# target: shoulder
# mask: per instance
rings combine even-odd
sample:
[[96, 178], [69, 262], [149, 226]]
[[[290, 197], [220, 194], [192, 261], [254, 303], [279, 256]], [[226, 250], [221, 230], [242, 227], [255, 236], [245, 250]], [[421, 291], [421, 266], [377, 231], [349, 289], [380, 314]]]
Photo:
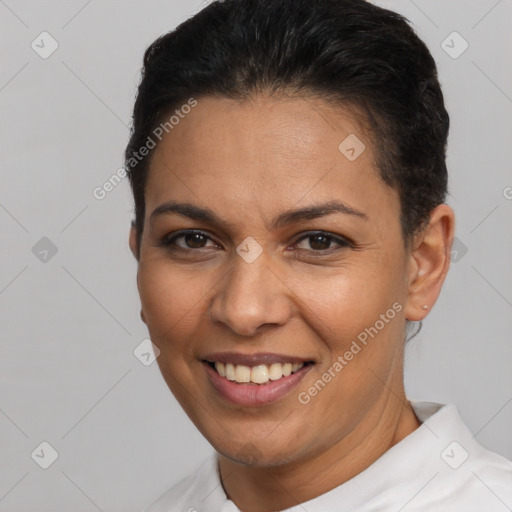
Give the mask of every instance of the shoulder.
[[199, 506], [200, 503], [204, 502], [205, 498], [214, 499], [219, 496], [223, 498], [224, 494], [217, 471], [217, 453], [212, 453], [188, 475], [175, 484], [150, 505], [145, 508], [143, 512], [190, 512]]
[[[489, 508], [485, 510], [501, 510], [505, 502], [508, 507], [512, 507], [512, 462], [504, 457], [487, 449], [474, 439], [472, 443], [468, 443], [468, 447], [460, 456], [466, 459], [460, 467], [450, 468], [455, 474], [462, 469], [459, 479], [459, 487], [461, 492], [469, 496], [474, 495], [475, 499], [481, 498], [481, 503], [494, 504], [496, 508]], [[452, 455], [452, 451], [446, 450], [445, 459]], [[454, 452], [461, 449], [456, 445], [454, 445]]]
[[[512, 462], [501, 456], [484, 448], [475, 441], [464, 446], [455, 441], [449, 445], [442, 454], [445, 464], [434, 479], [431, 493], [427, 493], [426, 500], [433, 510], [438, 510], [440, 506], [453, 512], [465, 512], [469, 510], [484, 510], [488, 512], [500, 512], [504, 510], [509, 510], [512, 505]], [[427, 506], [424, 510], [431, 510]]]
[[417, 403], [413, 405], [418, 417], [424, 421], [435, 441], [430, 448], [435, 447], [430, 455], [438, 461], [431, 466], [433, 477], [429, 487], [431, 492], [426, 492], [418, 498], [418, 506], [422, 501], [425, 507], [417, 510], [430, 510], [429, 506], [449, 508], [453, 512], [461, 510], [486, 510], [486, 512], [500, 511], [512, 506], [512, 461], [486, 448], [480, 444], [461, 418], [455, 405], [445, 405], [426, 403]]

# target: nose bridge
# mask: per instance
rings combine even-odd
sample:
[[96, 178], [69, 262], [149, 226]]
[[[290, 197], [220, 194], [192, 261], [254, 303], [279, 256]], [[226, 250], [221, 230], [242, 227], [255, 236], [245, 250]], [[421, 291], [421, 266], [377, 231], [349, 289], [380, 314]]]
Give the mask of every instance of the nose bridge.
[[[286, 287], [276, 275], [276, 271], [271, 268], [271, 263], [263, 252], [255, 259], [251, 261], [238, 254], [234, 255], [230, 270], [222, 281], [210, 305], [210, 319], [215, 322], [222, 322], [239, 334], [248, 336], [254, 334], [259, 327], [265, 324], [274, 324], [281, 325], [286, 322], [290, 314], [290, 303], [285, 291]], [[240, 244], [239, 252], [248, 247]]]

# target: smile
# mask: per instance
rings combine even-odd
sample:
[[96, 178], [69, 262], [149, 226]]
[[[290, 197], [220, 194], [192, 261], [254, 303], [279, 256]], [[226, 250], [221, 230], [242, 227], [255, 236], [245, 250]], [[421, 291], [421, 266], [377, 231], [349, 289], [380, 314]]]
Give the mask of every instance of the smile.
[[[212, 389], [223, 399], [238, 406], [250, 407], [270, 404], [286, 397], [305, 377], [314, 366], [314, 362], [302, 360], [288, 361], [283, 356], [267, 355], [255, 355], [251, 356], [238, 354], [221, 354], [220, 357], [213, 357], [201, 360]], [[232, 362], [224, 362], [228, 359]]]
[[244, 365], [236, 365], [232, 363], [216, 362], [214, 363], [209, 363], [217, 372], [220, 376], [240, 384], [252, 383], [253, 384], [265, 384], [270, 381], [275, 381], [287, 377], [303, 368], [308, 363], [274, 363], [269, 365], [265, 364], [260, 364], [252, 367]]

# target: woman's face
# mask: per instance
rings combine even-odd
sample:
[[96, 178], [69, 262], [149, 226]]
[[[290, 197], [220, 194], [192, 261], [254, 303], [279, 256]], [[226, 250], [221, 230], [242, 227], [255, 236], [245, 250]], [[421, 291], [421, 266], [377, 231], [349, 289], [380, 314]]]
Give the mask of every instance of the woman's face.
[[[340, 442], [361, 425], [369, 414], [377, 418], [391, 394], [403, 395], [403, 344], [406, 310], [411, 299], [408, 292], [411, 256], [404, 246], [401, 233], [399, 195], [378, 177], [372, 143], [354, 117], [317, 99], [272, 99], [259, 97], [243, 103], [228, 99], [204, 98], [160, 141], [152, 160], [146, 188], [146, 215], [139, 261], [138, 282], [143, 316], [154, 344], [159, 348], [158, 365], [167, 384], [195, 425], [220, 453], [242, 463], [280, 464], [312, 456]], [[225, 369], [228, 379], [212, 368], [214, 362], [240, 364]], [[238, 379], [270, 380], [262, 384], [233, 382], [232, 370]], [[287, 377], [289, 363], [308, 363]], [[189, 207], [170, 208], [171, 202]], [[134, 251], [134, 232], [130, 240]]]

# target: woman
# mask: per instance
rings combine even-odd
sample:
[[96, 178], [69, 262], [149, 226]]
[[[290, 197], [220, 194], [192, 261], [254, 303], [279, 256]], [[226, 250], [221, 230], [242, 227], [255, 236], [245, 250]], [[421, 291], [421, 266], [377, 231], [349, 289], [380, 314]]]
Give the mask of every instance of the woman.
[[454, 213], [444, 202], [448, 190], [445, 152], [449, 121], [432, 56], [401, 16], [361, 0], [229, 0], [213, 3], [147, 49], [133, 119], [133, 130], [125, 155], [135, 201], [135, 217], [130, 234], [130, 247], [137, 260], [142, 318], [159, 353], [158, 364], [166, 382], [183, 409], [216, 451], [203, 465], [147, 508], [149, 512], [182, 510], [264, 512], [293, 508], [297, 511], [500, 510], [512, 506], [512, 463], [478, 445], [453, 406], [406, 400], [403, 382], [403, 355], [410, 321], [421, 321], [436, 302], [447, 272], [454, 231]]

